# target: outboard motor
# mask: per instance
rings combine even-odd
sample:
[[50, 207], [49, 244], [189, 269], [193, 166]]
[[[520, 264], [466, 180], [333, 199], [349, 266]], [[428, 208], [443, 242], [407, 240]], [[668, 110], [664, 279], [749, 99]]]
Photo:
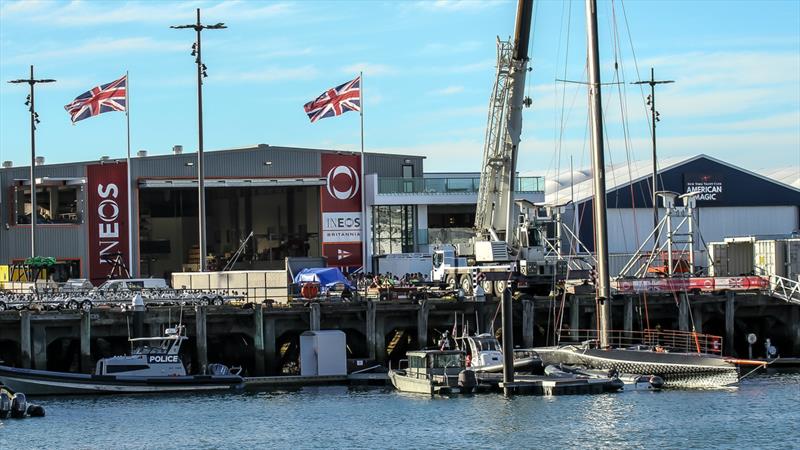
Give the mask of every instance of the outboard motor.
[[222, 364], [212, 363], [207, 366], [207, 374], [215, 376], [224, 376], [231, 375], [230, 369], [226, 366]]
[[21, 393], [16, 393], [12, 399], [11, 410], [10, 414], [12, 418], [24, 418], [27, 412], [27, 400], [25, 394]]
[[650, 375], [649, 378], [648, 382], [649, 380], [650, 385], [653, 389], [658, 390], [662, 389], [665, 383], [664, 382], [663, 378], [655, 375]]
[[459, 372], [458, 379], [458, 385], [466, 392], [472, 392], [478, 386], [476, 374], [473, 370], [466, 369]]
[[28, 416], [33, 417], [44, 417], [45, 415], [45, 410], [43, 406], [35, 404], [28, 404], [27, 411]]
[[0, 420], [8, 418], [11, 412], [11, 407], [12, 403], [11, 396], [8, 392], [4, 390], [0, 390]]

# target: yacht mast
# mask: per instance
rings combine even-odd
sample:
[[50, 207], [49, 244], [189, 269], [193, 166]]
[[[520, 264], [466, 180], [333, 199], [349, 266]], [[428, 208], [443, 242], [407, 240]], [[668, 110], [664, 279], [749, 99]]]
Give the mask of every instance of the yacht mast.
[[595, 246], [597, 265], [596, 295], [599, 303], [599, 332], [600, 346], [604, 348], [608, 346], [608, 341], [610, 286], [608, 267], [607, 216], [606, 205], [606, 190], [603, 137], [602, 111], [597, 24], [596, 0], [586, 0], [587, 42], [587, 54], [589, 82], [588, 86], [589, 94], [591, 122], [591, 138], [594, 196], [594, 209]]

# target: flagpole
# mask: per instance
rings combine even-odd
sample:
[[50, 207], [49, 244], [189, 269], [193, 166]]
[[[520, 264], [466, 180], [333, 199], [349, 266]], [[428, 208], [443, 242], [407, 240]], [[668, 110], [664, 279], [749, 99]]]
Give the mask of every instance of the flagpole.
[[[133, 208], [132, 197], [131, 168], [130, 135], [130, 121], [129, 108], [130, 110], [129, 93], [130, 87], [128, 70], [126, 71], [126, 104], [125, 108], [126, 114], [127, 142], [127, 157], [126, 161], [127, 171], [127, 191], [128, 213], [128, 260], [129, 274], [134, 277], [133, 233], [133, 227], [132, 212]], [[138, 274], [138, 270], [136, 270], [136, 274]]]
[[362, 191], [361, 199], [363, 215], [361, 223], [362, 245], [362, 274], [366, 274], [367, 268], [367, 243], [366, 220], [367, 217], [365, 187], [365, 179], [364, 136], [364, 98], [363, 71], [359, 73], [360, 95], [360, 127], [361, 149], [361, 155], [360, 174]]

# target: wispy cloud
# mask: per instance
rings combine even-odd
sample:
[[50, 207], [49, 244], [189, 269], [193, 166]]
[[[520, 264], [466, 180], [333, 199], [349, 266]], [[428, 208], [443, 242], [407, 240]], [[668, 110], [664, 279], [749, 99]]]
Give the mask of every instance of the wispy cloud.
[[480, 11], [497, 6], [504, 7], [510, 0], [491, 1], [485, 0], [423, 0], [419, 1], [402, 3], [402, 7], [406, 10], [419, 10], [427, 12], [440, 12], [444, 13], [461, 12], [471, 12]]
[[435, 95], [439, 95], [444, 96], [453, 95], [464, 92], [464, 86], [453, 86], [449, 86], [441, 89], [431, 91], [430, 94]]
[[363, 71], [367, 76], [375, 76], [392, 75], [397, 73], [396, 69], [387, 65], [364, 62], [360, 62], [340, 68], [342, 73], [352, 74], [356, 74]]
[[98, 38], [73, 46], [64, 47], [57, 45], [46, 45], [47, 50], [36, 51], [14, 55], [3, 59], [4, 64], [69, 58], [71, 59], [89, 56], [105, 55], [111, 53], [118, 53], [122, 54], [134, 52], [170, 52], [186, 50], [186, 43], [177, 41], [161, 41], [148, 37], [130, 37], [132, 38], [109, 39]]
[[287, 15], [298, 9], [291, 3], [271, 3], [234, 0], [218, 2], [196, 1], [171, 3], [151, 1], [145, 2], [100, 2], [75, 0], [59, 6], [51, 2], [21, 0], [17, 2], [7, 2], [0, 11], [6, 16], [15, 16], [15, 20], [27, 20], [65, 26], [83, 26], [125, 23], [165, 23], [183, 20], [193, 20], [195, 7], [203, 7], [203, 16], [213, 20], [228, 21], [261, 20]]
[[297, 67], [280, 67], [276, 66], [266, 67], [257, 70], [229, 72], [223, 72], [209, 78], [209, 82], [232, 83], [242, 82], [251, 83], [269, 83], [281, 81], [302, 80], [310, 80], [318, 77], [320, 72], [315, 66], [311, 65]]

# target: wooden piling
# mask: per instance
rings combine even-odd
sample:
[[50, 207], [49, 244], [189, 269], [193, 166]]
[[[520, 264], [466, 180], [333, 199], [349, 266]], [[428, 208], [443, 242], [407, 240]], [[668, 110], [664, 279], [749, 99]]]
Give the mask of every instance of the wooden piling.
[[425, 349], [428, 345], [428, 322], [430, 306], [427, 300], [421, 300], [417, 314], [417, 340], [419, 349]]
[[196, 372], [201, 374], [205, 373], [208, 365], [207, 344], [207, 311], [205, 306], [199, 305], [195, 307], [195, 320], [196, 338], [197, 362]]
[[256, 304], [253, 309], [253, 338], [255, 354], [255, 376], [261, 376], [265, 375], [265, 357], [264, 334], [263, 304]]
[[93, 370], [93, 361], [91, 353], [91, 313], [88, 311], [81, 311], [80, 328], [80, 368], [83, 373], [91, 373]]
[[534, 318], [535, 320], [534, 301], [531, 299], [525, 299], [522, 301], [523, 309], [522, 327], [523, 343], [523, 347], [530, 348], [534, 346]]
[[31, 331], [30, 311], [26, 310], [20, 312], [20, 334], [21, 356], [21, 363], [23, 368], [31, 369], [32, 365], [32, 354]]

